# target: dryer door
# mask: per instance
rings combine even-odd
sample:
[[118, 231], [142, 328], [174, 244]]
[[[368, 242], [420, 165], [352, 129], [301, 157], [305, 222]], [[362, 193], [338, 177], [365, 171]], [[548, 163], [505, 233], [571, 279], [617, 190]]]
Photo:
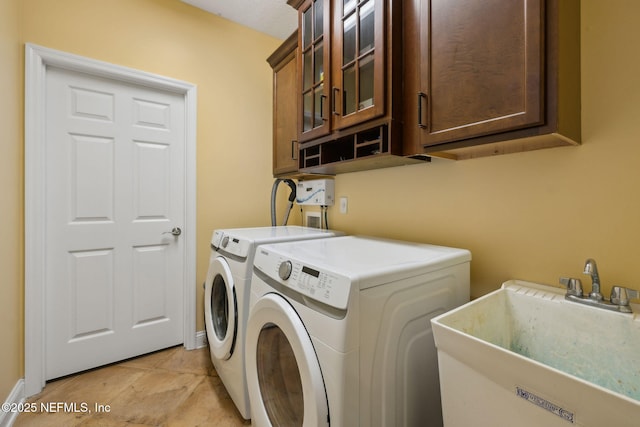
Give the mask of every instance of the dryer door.
[[205, 323], [207, 336], [212, 356], [220, 360], [227, 360], [233, 354], [237, 332], [237, 307], [236, 294], [233, 277], [227, 262], [223, 257], [215, 257], [210, 263], [205, 285], [205, 294], [204, 298], [205, 310]]
[[246, 353], [246, 369], [253, 424], [260, 426], [329, 426], [329, 413], [325, 388], [319, 363], [310, 338], [300, 318], [288, 302], [282, 297], [276, 294], [268, 294], [258, 300], [256, 304], [251, 310], [247, 328]]

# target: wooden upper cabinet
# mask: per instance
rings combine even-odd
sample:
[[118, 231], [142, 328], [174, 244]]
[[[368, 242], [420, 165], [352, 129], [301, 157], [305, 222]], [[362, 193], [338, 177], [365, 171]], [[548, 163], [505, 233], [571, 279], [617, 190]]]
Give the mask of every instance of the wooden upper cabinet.
[[299, 139], [303, 142], [327, 135], [336, 130], [344, 129], [384, 115], [386, 111], [385, 96], [385, 37], [389, 27], [385, 26], [385, 3], [389, 0], [306, 0], [289, 2], [293, 7], [298, 6], [299, 24], [300, 116], [301, 120]]
[[416, 104], [420, 106], [418, 125], [423, 130], [423, 144], [430, 145], [523, 127], [541, 124], [543, 120], [542, 108], [544, 96], [542, 66], [544, 59], [544, 37], [543, 0], [514, 1], [510, 0], [431, 0], [429, 8], [424, 8], [422, 39], [431, 41], [422, 45], [427, 59], [422, 64], [423, 90], [418, 93]]
[[297, 56], [297, 45], [298, 37], [296, 32], [289, 37], [267, 60], [273, 70], [273, 176], [284, 176], [297, 173], [298, 169], [298, 149], [297, 134], [298, 130], [297, 111], [298, 89]]
[[402, 65], [402, 0], [288, 0], [288, 4], [297, 9], [299, 18], [299, 110], [300, 172], [331, 174], [421, 162], [428, 158], [405, 158], [402, 134], [402, 88], [403, 84]]
[[299, 79], [298, 100], [299, 134], [299, 140], [307, 140], [328, 134], [331, 130], [330, 103], [331, 90], [330, 75], [330, 60], [331, 44], [330, 31], [331, 25], [330, 0], [306, 0], [299, 5], [298, 14], [299, 18], [298, 47], [299, 56], [298, 61]]
[[[409, 0], [405, 5], [405, 60], [405, 136], [415, 150], [425, 147], [426, 152], [443, 150], [457, 158], [471, 157], [579, 143], [580, 133], [579, 1], [575, 0]], [[498, 145], [488, 145], [480, 150], [476, 147], [500, 141], [512, 141]], [[535, 140], [521, 140], [545, 135]]]
[[384, 0], [333, 0], [332, 67], [332, 113], [334, 121], [333, 128], [340, 129], [370, 120], [385, 114], [384, 46], [385, 23], [384, 18]]
[[578, 144], [581, 138], [580, 103], [580, 0], [287, 0], [299, 13], [298, 58], [298, 111], [299, 171], [316, 173], [339, 173], [423, 161], [427, 155], [460, 159]]

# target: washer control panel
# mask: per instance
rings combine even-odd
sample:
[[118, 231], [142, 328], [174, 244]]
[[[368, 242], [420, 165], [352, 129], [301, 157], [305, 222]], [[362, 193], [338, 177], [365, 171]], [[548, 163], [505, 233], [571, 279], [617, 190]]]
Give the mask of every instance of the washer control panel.
[[339, 309], [346, 309], [347, 307], [351, 284], [350, 280], [344, 276], [320, 269], [308, 263], [286, 258], [278, 254], [259, 248], [254, 263], [254, 267], [282, 285], [313, 299]]

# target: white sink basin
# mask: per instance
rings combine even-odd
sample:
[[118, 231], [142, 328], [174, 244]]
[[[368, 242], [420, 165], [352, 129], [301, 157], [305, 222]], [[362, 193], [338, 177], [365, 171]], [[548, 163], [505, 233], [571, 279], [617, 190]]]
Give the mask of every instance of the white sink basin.
[[438, 353], [445, 426], [556, 426], [578, 425], [589, 426], [640, 426], [640, 316], [640, 307], [634, 306], [635, 314], [624, 314], [581, 305], [565, 300], [563, 289], [520, 281], [508, 281], [497, 291], [431, 320]]

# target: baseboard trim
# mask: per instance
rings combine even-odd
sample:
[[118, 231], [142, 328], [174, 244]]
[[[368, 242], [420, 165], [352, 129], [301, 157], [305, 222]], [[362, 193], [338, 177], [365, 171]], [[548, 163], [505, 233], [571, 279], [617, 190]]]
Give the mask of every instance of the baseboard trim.
[[[24, 379], [19, 379], [4, 404], [12, 406], [18, 406], [25, 401], [25, 394]], [[12, 426], [19, 413], [18, 411], [12, 412], [6, 412], [0, 409], [0, 427], [8, 427]]]

